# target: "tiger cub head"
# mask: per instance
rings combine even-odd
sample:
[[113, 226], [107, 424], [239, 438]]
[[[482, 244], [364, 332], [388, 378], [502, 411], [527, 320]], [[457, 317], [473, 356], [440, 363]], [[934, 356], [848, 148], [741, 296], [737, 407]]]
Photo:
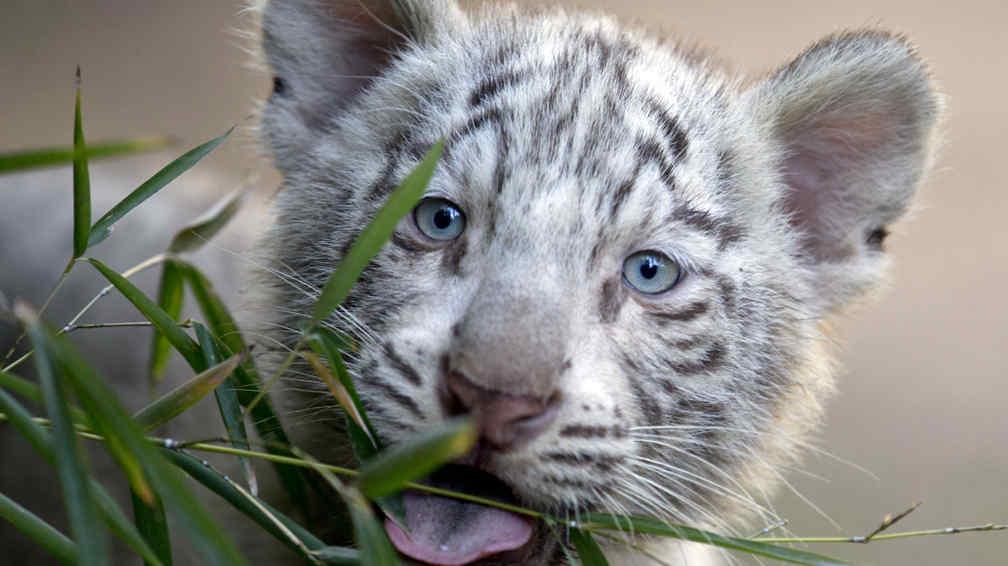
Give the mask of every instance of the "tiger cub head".
[[[873, 29], [828, 36], [767, 76], [750, 80], [728, 75], [698, 53], [621, 26], [605, 16], [487, 6], [467, 14], [451, 0], [271, 0], [262, 9], [262, 46], [275, 85], [262, 110], [261, 133], [285, 181], [275, 200], [276, 221], [264, 240], [269, 252], [265, 308], [270, 338], [289, 347], [327, 277], [390, 193], [438, 139], [447, 145], [424, 197], [367, 269], [346, 302], [327, 322], [361, 343], [348, 362], [377, 434], [389, 445], [456, 414], [474, 414], [481, 437], [473, 454], [430, 481], [508, 499], [562, 516], [589, 511], [651, 514], [675, 522], [730, 531], [742, 519], [770, 520], [766, 502], [753, 494], [766, 494], [816, 421], [832, 383], [821, 323], [878, 284], [888, 263], [883, 244], [890, 226], [906, 212], [931, 157], [941, 104], [926, 67], [905, 39]], [[551, 563], [559, 551], [554, 536], [515, 514], [410, 492], [405, 497], [408, 530], [389, 524], [391, 540], [408, 557], [434, 564]], [[345, 446], [336, 402], [310, 377], [292, 377], [287, 386], [288, 420], [305, 444], [322, 452]]]

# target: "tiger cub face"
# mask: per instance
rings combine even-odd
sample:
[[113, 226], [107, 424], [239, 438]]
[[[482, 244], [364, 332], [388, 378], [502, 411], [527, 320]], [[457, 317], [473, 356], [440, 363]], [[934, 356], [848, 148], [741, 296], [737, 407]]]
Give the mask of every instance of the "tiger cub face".
[[[829, 36], [765, 78], [749, 81], [726, 75], [697, 54], [621, 27], [606, 17], [489, 7], [467, 15], [450, 0], [272, 0], [263, 7], [263, 48], [275, 82], [262, 111], [262, 132], [285, 182], [275, 202], [276, 223], [265, 238], [275, 279], [265, 284], [271, 336], [285, 344], [308, 313], [319, 288], [389, 193], [438, 139], [447, 145], [425, 197], [365, 272], [353, 294], [329, 322], [362, 343], [350, 363], [366, 407], [382, 439], [390, 444], [452, 415], [472, 413], [481, 425], [480, 445], [461, 467], [439, 474], [433, 481], [490, 492], [560, 515], [592, 510], [656, 515], [672, 521], [727, 530], [741, 517], [767, 517], [766, 502], [751, 495], [766, 493], [820, 412], [818, 404], [831, 387], [829, 361], [823, 351], [822, 320], [877, 285], [886, 264], [883, 243], [889, 225], [905, 213], [929, 159], [940, 103], [925, 67], [904, 39], [875, 30]], [[390, 523], [389, 534], [401, 553], [431, 564], [550, 563], [557, 550], [548, 532], [507, 513], [433, 497], [406, 494], [408, 533]], [[329, 449], [344, 442], [332, 401], [309, 381], [290, 388], [291, 422], [308, 445]]]

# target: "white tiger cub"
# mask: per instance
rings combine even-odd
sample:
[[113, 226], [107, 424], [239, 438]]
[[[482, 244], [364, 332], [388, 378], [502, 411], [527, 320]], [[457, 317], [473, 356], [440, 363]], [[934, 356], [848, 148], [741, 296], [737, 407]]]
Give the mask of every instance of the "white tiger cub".
[[[882, 247], [889, 225], [905, 213], [931, 157], [941, 102], [925, 65], [904, 38], [875, 30], [840, 33], [816, 43], [784, 67], [755, 81], [726, 75], [703, 55], [619, 26], [608, 17], [551, 10], [531, 13], [492, 4], [467, 14], [451, 0], [273, 0], [261, 6], [263, 51], [275, 80], [262, 112], [262, 134], [285, 181], [275, 203], [276, 222], [264, 239], [272, 270], [289, 276], [261, 278], [267, 333], [287, 345], [310, 308], [314, 294], [386, 196], [437, 139], [448, 143], [426, 196], [381, 252], [332, 323], [362, 340], [351, 370], [379, 434], [389, 444], [454, 414], [474, 413], [481, 426], [481, 442], [465, 463], [436, 476], [437, 483], [512, 497], [524, 505], [564, 516], [589, 511], [644, 514], [723, 531], [767, 513], [761, 501], [817, 420], [832, 382], [823, 321], [877, 285], [888, 262]], [[405, 498], [408, 533], [389, 523], [389, 536], [402, 554], [429, 564], [557, 564], [563, 555], [556, 536], [514, 514], [431, 496], [410, 494]], [[300, 441], [331, 460], [345, 454], [342, 433], [316, 414], [313, 425], [293, 429]], [[648, 539], [644, 548], [672, 564], [707, 565], [718, 557], [709, 548]], [[302, 389], [285, 395], [291, 409], [318, 404], [327, 393]], [[606, 548], [614, 564], [652, 563], [619, 545]]]

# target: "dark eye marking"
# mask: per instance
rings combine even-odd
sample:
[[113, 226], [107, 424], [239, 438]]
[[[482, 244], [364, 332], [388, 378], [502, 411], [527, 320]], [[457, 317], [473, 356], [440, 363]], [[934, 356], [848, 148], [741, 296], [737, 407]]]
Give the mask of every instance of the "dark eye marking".
[[279, 96], [284, 95], [287, 91], [288, 87], [286, 81], [280, 77], [277, 76], [273, 78], [273, 94]]
[[677, 311], [650, 311], [646, 314], [654, 319], [661, 325], [665, 325], [674, 322], [686, 322], [691, 321], [708, 312], [710, 308], [710, 304], [705, 301], [696, 301]]
[[619, 279], [609, 279], [602, 284], [599, 306], [599, 311], [600, 319], [605, 323], [612, 323], [618, 316], [626, 297], [626, 293], [624, 288]]
[[465, 257], [468, 251], [468, 238], [463, 236], [443, 251], [442, 262], [442, 269], [452, 275], [458, 276], [461, 272], [461, 263]]
[[866, 239], [866, 244], [871, 250], [882, 251], [884, 243], [890, 232], [884, 227], [878, 227], [869, 233]]

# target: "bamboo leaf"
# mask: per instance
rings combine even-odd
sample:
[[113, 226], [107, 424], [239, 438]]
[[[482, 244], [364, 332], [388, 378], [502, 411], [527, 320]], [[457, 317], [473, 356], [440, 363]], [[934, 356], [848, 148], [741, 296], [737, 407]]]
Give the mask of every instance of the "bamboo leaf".
[[[183, 306], [184, 296], [183, 278], [175, 262], [167, 261], [163, 267], [158, 289], [158, 304], [175, 322], [179, 320]], [[171, 351], [171, 344], [156, 328], [152, 334], [152, 342], [150, 364], [150, 373], [151, 383], [155, 384], [159, 382], [167, 365]]]
[[324, 548], [326, 544], [288, 517], [278, 511], [265, 502], [254, 497], [204, 462], [184, 452], [166, 449], [163, 453], [173, 463], [195, 480], [220, 497], [261, 526], [267, 532], [278, 540], [299, 553], [303, 553], [303, 548], [314, 550]]
[[375, 515], [366, 499], [357, 490], [347, 489], [343, 499], [347, 501], [355, 532], [355, 539], [360, 552], [360, 564], [367, 566], [395, 566], [400, 564], [397, 554], [388, 538], [385, 530]]
[[[115, 501], [99, 483], [92, 479], [91, 486], [96, 499], [96, 503], [106, 522], [114, 534], [124, 542], [147, 562], [155, 566], [161, 566], [161, 562]], [[33, 420], [30, 413], [12, 397], [0, 388], [0, 410], [17, 430], [50, 465], [57, 466], [58, 464], [49, 433]]]
[[[154, 446], [150, 444], [108, 387], [65, 341], [53, 338], [49, 343], [60, 368], [64, 369], [68, 384], [74, 391], [82, 407], [89, 415], [96, 431], [102, 436], [106, 446], [121, 445], [122, 451], [141, 463], [144, 472], [165, 502], [182, 516], [181, 522], [190, 533], [192, 542], [202, 554], [206, 564], [226, 566], [246, 564], [232, 541], [220, 528], [188, 489], [175, 469], [168, 464]], [[124, 454], [113, 452], [121, 464]]]
[[[75, 153], [73, 147], [53, 147], [0, 154], [0, 174], [68, 164], [73, 162]], [[159, 150], [168, 146], [172, 143], [172, 139], [167, 137], [150, 137], [104, 142], [91, 144], [86, 147], [85, 156], [89, 160], [128, 155]]]
[[155, 494], [151, 501], [146, 501], [135, 492], [131, 490], [131, 499], [133, 508], [134, 518], [138, 531], [149, 545], [157, 554], [158, 560], [154, 562], [145, 559], [146, 566], [154, 566], [158, 564], [166, 566], [172, 566], [172, 551], [168, 524], [163, 503], [160, 497]]
[[[96, 245], [104, 240], [111, 234], [114, 224], [131, 211], [140, 205], [182, 174], [191, 168], [222, 143], [230, 135], [234, 128], [233, 127], [222, 135], [200, 145], [179, 157], [161, 169], [118, 203], [96, 222], [90, 230], [91, 234], [90, 239], [84, 248]], [[78, 255], [83, 253], [83, 248]]]
[[13, 374], [8, 373], [0, 370], [0, 388], [5, 388], [27, 399], [40, 403], [42, 403], [42, 395], [40, 387], [32, 382]]
[[404, 484], [422, 478], [442, 465], [463, 455], [470, 450], [477, 438], [477, 428], [471, 420], [460, 418], [445, 421], [397, 446], [387, 449], [377, 456], [362, 465], [357, 481], [360, 491], [370, 499], [374, 499], [393, 494], [402, 488]]
[[168, 248], [169, 252], [178, 254], [197, 250], [216, 235], [231, 220], [241, 207], [243, 194], [239, 191], [235, 191], [220, 201], [205, 214], [192, 222], [175, 234]]
[[582, 566], [608, 566], [608, 562], [600, 547], [589, 532], [578, 529], [570, 529], [570, 537], [576, 549], [581, 562]]
[[[174, 263], [181, 272], [198, 304], [208, 326], [229, 353], [241, 353], [250, 351], [236, 321], [221, 299], [211, 283], [195, 266], [177, 259]], [[291, 444], [273, 407], [268, 398], [264, 398], [252, 407], [250, 416], [257, 433], [264, 442], [268, 451], [273, 454], [289, 456], [291, 451], [282, 448]], [[274, 468], [285, 490], [293, 502], [307, 514], [310, 509], [306, 479], [303, 471], [283, 464], [273, 463]], [[246, 408], [260, 393], [259, 374], [252, 356], [246, 356], [233, 375], [236, 385], [238, 401]]]
[[[350, 408], [344, 406], [360, 430], [367, 437], [372, 447], [371, 451], [366, 450], [366, 445], [361, 447], [364, 452], [357, 454], [359, 462], [368, 459], [381, 449], [378, 437], [362, 403], [354, 382], [343, 361], [341, 352], [346, 348], [347, 341], [327, 328], [319, 327], [309, 332], [305, 337], [312, 350], [327, 361], [333, 373], [326, 376], [320, 375], [325, 381], [335, 375], [339, 384], [326, 382], [332, 392], [339, 398], [341, 394], [336, 393], [342, 389], [349, 398]], [[342, 387], [337, 389], [336, 384]]]
[[213, 391], [233, 373], [240, 361], [240, 356], [235, 355], [195, 376], [137, 412], [133, 417], [136, 423], [145, 430], [152, 430], [170, 421], [187, 410]]
[[385, 530], [379, 522], [372, 510], [371, 505], [359, 490], [345, 485], [327, 469], [318, 464], [316, 460], [307, 454], [297, 453], [301, 458], [309, 463], [342, 498], [347, 505], [355, 531], [355, 539], [359, 550], [360, 564], [367, 566], [398, 566], [400, 562], [397, 554], [388, 538]]
[[690, 527], [668, 524], [653, 518], [634, 516], [630, 517], [601, 514], [587, 514], [580, 523], [581, 529], [604, 529], [662, 536], [701, 543], [791, 563], [812, 566], [840, 566], [848, 563], [842, 561], [806, 551], [764, 543], [748, 539], [728, 537]]
[[[301, 354], [309, 363], [315, 372], [327, 386], [344, 411], [348, 433], [354, 453], [359, 462], [367, 461], [378, 453], [377, 445], [372, 435], [367, 428], [361, 412], [353, 401], [349, 392], [332, 374], [327, 367], [315, 353], [305, 352]], [[337, 364], [343, 363], [337, 360]]]
[[47, 412], [52, 423], [53, 452], [56, 458], [58, 475], [62, 486], [71, 532], [78, 547], [78, 561], [83, 566], [94, 566], [108, 564], [108, 558], [105, 534], [97, 521], [98, 515], [91, 487], [78, 443], [63, 384], [57, 371], [47, 337], [35, 314], [22, 306], [18, 306], [19, 316], [25, 324], [35, 353], [34, 359]]
[[146, 319], [152, 323], [155, 327], [186, 360], [195, 371], [201, 372], [206, 369], [202, 354], [197, 343], [179, 327], [173, 317], [162, 309], [127, 279], [97, 259], [90, 258], [86, 260], [93, 265], [127, 300], [131, 302]]
[[[233, 371], [222, 384], [214, 390], [217, 405], [229, 439], [233, 447], [249, 450], [248, 437], [242, 411], [235, 390], [235, 382], [232, 377]], [[203, 324], [196, 324], [195, 329], [198, 341], [203, 352], [205, 361], [209, 365], [218, 363], [222, 356], [213, 337]], [[239, 461], [246, 478], [246, 482], [255, 493], [258, 489], [256, 477], [250, 463], [247, 458], [240, 456]]]
[[350, 548], [329, 546], [320, 549], [313, 552], [313, 555], [323, 564], [330, 566], [355, 566], [361, 564], [361, 559], [359, 551]]
[[63, 534], [33, 513], [0, 492], [0, 518], [4, 519], [63, 564], [70, 566], [80, 563], [78, 555], [77, 545]]
[[440, 140], [431, 147], [417, 167], [409, 174], [392, 194], [368, 226], [361, 232], [326, 283], [313, 310], [311, 324], [314, 325], [329, 316], [332, 312], [347, 296], [366, 266], [382, 247], [394, 231], [400, 219], [410, 212], [423, 195], [433, 174], [444, 147], [444, 140]]
[[76, 77], [77, 82], [75, 100], [73, 144], [74, 148], [73, 163], [73, 215], [74, 221], [73, 258], [80, 257], [87, 250], [91, 223], [91, 204], [90, 185], [87, 154], [83, 131], [81, 105], [81, 90], [80, 86], [81, 78], [80, 68], [78, 66]]

